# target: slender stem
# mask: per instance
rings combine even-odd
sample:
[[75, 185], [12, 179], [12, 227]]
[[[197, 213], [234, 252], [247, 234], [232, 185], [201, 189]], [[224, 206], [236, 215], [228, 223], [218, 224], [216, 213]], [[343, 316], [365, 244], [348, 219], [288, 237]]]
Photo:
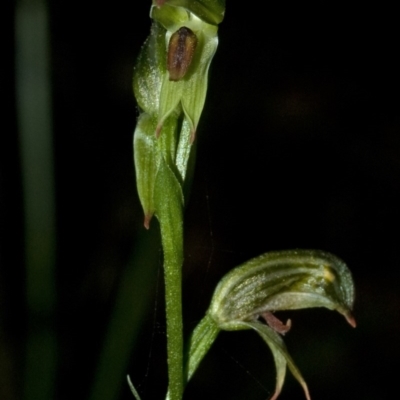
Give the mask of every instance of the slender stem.
[[[185, 381], [183, 371], [182, 297], [181, 293], [183, 253], [183, 209], [184, 199], [182, 187], [185, 182], [185, 192], [191, 177], [194, 155], [191, 150], [207, 91], [207, 76], [209, 66], [218, 44], [217, 25], [222, 21], [225, 7], [225, 0], [207, 0], [204, 5], [202, 1], [193, 0], [189, 2], [154, 0], [149, 14], [154, 21], [150, 37], [144, 45], [135, 68], [133, 87], [138, 104], [145, 114], [139, 120], [135, 133], [135, 163], [139, 195], [145, 214], [145, 227], [149, 227], [150, 219], [154, 212], [160, 223], [164, 260], [167, 331], [167, 343], [169, 386], [168, 399], [173, 400], [181, 400]], [[165, 44], [175, 37], [176, 29], [180, 27], [192, 32], [196, 50], [185, 42], [181, 55], [190, 54], [195, 56], [190, 62], [191, 72], [185, 79], [179, 74], [172, 78], [173, 69], [167, 60], [174, 59], [177, 53], [169, 44], [167, 51]], [[178, 128], [183, 119], [181, 132], [178, 136]], [[157, 127], [151, 127], [155, 121]]]
[[181, 266], [172, 254], [165, 248], [164, 258], [166, 297], [167, 333], [167, 346], [168, 358], [169, 380], [169, 387], [171, 400], [181, 400], [183, 393], [183, 346], [182, 323], [181, 285]]
[[160, 219], [161, 232], [164, 251], [164, 266], [166, 298], [167, 336], [168, 367], [169, 371], [169, 387], [171, 400], [181, 400], [183, 392], [183, 346], [182, 323], [182, 307], [181, 270], [183, 258], [182, 256], [183, 248], [178, 248], [182, 246], [183, 239], [175, 243], [170, 239], [174, 235], [173, 231], [175, 223], [170, 220], [164, 221]]
[[[190, 337], [188, 351], [188, 359], [185, 366], [184, 373], [184, 385], [186, 385], [195, 372], [206, 354], [217, 337], [220, 329], [211, 316], [207, 313], [197, 326]], [[165, 400], [171, 400], [171, 393], [169, 389]]]
[[155, 191], [155, 199], [157, 206], [157, 210], [156, 214], [160, 224], [162, 242], [164, 253], [164, 269], [166, 293], [167, 343], [169, 383], [170, 400], [181, 400], [183, 393], [183, 349], [182, 318], [182, 299], [181, 278], [183, 259], [183, 220], [182, 193], [180, 185], [171, 169], [162, 160], [159, 172], [156, 179], [156, 187], [160, 189]]

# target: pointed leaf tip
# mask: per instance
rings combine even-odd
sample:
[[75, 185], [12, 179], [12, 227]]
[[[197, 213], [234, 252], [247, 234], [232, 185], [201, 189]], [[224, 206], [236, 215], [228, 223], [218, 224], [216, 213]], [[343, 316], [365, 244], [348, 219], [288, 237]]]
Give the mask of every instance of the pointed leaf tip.
[[191, 146], [194, 143], [196, 135], [196, 131], [197, 130], [193, 129], [192, 128], [190, 138], [190, 142], [189, 142]]
[[146, 214], [144, 218], [144, 226], [148, 231], [150, 228], [150, 223], [153, 216], [153, 214]]

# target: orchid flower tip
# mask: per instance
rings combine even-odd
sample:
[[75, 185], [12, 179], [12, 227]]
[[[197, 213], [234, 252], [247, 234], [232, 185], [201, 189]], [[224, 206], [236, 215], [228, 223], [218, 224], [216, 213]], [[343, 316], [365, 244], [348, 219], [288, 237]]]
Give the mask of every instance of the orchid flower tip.
[[152, 214], [146, 214], [144, 220], [144, 226], [148, 231], [150, 227], [150, 222], [152, 218]]
[[307, 387], [305, 387], [304, 391], [305, 389], [305, 395], [307, 400], [311, 400], [311, 398]]
[[344, 314], [344, 315], [348, 323], [354, 328], [356, 328], [356, 321], [353, 315], [352, 315], [349, 311]]
[[270, 399], [271, 400], [276, 400], [281, 392], [281, 391], [280, 389], [276, 389], [275, 393], [273, 395]]

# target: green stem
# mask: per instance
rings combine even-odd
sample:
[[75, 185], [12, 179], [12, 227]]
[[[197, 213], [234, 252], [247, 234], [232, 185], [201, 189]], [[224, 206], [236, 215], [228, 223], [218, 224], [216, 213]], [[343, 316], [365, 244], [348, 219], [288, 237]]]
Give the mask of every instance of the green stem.
[[164, 253], [164, 264], [165, 278], [166, 300], [167, 334], [167, 343], [169, 382], [169, 387], [171, 400], [181, 400], [183, 393], [183, 345], [182, 322], [181, 280], [181, 263], [179, 262], [173, 249], [169, 249], [164, 243], [164, 239], [168, 239], [170, 226], [166, 226], [161, 229], [163, 241]]
[[162, 157], [161, 164], [156, 179], [155, 201], [157, 210], [156, 215], [160, 223], [161, 235], [164, 254], [164, 267], [166, 294], [167, 342], [169, 384], [170, 400], [181, 400], [183, 393], [183, 349], [182, 318], [182, 296], [181, 281], [183, 258], [183, 200], [182, 191], [179, 182]]
[[[186, 362], [184, 373], [184, 384], [186, 385], [193, 375], [218, 335], [220, 329], [211, 316], [207, 313], [197, 326], [190, 337], [188, 351], [188, 358]], [[172, 400], [170, 389], [166, 396], [166, 400]]]

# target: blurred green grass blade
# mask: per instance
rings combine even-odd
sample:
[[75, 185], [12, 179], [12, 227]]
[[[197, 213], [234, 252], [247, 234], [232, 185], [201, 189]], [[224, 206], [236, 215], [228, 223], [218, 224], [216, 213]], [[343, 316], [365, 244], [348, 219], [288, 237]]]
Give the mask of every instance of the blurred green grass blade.
[[161, 248], [158, 226], [154, 226], [148, 231], [143, 231], [135, 244], [135, 249], [130, 262], [122, 276], [114, 310], [105, 339], [103, 347], [97, 366], [97, 370], [91, 393], [90, 400], [114, 400], [118, 399], [122, 385], [126, 384], [126, 378], [128, 365], [131, 359], [134, 346], [142, 325], [143, 319], [155, 294], [151, 288], [155, 286], [160, 253], [154, 249]]
[[34, 1], [22, 0], [17, 2], [15, 27], [16, 31], [16, 72], [17, 112], [21, 151], [21, 163], [24, 204], [25, 231], [26, 285], [26, 297], [28, 313], [28, 323], [24, 391], [24, 399], [54, 399], [54, 387], [56, 368], [56, 341], [54, 329], [55, 289], [54, 269], [55, 265], [55, 209], [53, 163], [51, 86], [48, 12], [45, 1], [40, 0]]

